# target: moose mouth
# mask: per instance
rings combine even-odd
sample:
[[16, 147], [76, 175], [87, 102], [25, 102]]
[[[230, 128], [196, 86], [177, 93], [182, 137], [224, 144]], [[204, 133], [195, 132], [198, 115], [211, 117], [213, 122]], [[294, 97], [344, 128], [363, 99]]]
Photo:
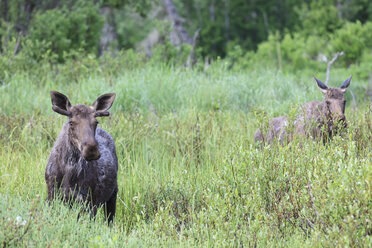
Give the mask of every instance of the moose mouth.
[[333, 124], [331, 125], [330, 130], [335, 133], [337, 133], [337, 132], [342, 130], [343, 129], [347, 128], [347, 126], [348, 126], [345, 118], [340, 117], [338, 118], [337, 118], [333, 120]]
[[90, 161], [98, 160], [100, 157], [100, 155], [96, 156], [83, 156], [85, 160]]
[[82, 154], [85, 160], [89, 161], [98, 160], [101, 156], [100, 152], [99, 152], [97, 147], [83, 147], [82, 152]]
[[341, 128], [346, 128], [347, 126], [346, 118], [344, 117], [340, 117], [335, 120], [336, 126], [336, 127]]

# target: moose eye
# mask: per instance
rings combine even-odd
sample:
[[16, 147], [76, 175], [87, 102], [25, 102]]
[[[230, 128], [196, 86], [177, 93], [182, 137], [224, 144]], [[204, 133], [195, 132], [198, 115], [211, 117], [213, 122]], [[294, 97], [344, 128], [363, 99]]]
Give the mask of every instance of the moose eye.
[[73, 124], [73, 123], [74, 122], [70, 121], [68, 122], [71, 127]]

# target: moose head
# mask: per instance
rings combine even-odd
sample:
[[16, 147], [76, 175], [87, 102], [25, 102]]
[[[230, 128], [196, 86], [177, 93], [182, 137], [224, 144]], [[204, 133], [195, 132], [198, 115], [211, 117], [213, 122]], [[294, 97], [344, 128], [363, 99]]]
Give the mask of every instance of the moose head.
[[83, 104], [72, 106], [68, 98], [64, 95], [56, 91], [50, 91], [51, 98], [53, 111], [54, 111], [69, 118], [68, 123], [68, 137], [72, 145], [80, 151], [85, 160], [90, 161], [99, 159], [101, 155], [98, 148], [98, 144], [95, 138], [96, 129], [98, 124], [96, 117], [110, 116], [108, 110], [113, 104], [115, 97], [114, 93], [105, 94], [97, 98], [95, 102], [90, 106], [82, 105]]
[[352, 76], [349, 77], [349, 78], [345, 80], [339, 88], [328, 87], [323, 83], [321, 81], [314, 77], [318, 86], [324, 95], [325, 97], [324, 101], [326, 104], [328, 111], [328, 117], [333, 123], [337, 123], [341, 122], [344, 126], [346, 126], [345, 109], [346, 101], [344, 97], [347, 87], [349, 87], [351, 80]]

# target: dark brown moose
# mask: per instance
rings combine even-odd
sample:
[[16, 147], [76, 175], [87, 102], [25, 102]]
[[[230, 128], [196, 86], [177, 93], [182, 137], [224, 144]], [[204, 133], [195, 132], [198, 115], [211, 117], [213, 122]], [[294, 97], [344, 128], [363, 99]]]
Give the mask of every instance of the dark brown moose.
[[112, 137], [102, 129], [98, 127], [96, 117], [109, 116], [108, 110], [113, 104], [115, 97], [115, 93], [105, 94], [97, 98], [92, 106], [81, 105], [71, 106], [70, 102], [66, 96], [56, 91], [51, 91], [52, 108], [55, 112], [68, 117], [68, 121], [64, 124], [51, 152], [48, 161], [45, 173], [45, 177], [48, 191], [48, 200], [52, 200], [60, 194], [65, 201], [70, 203], [77, 201], [87, 204], [91, 211], [92, 216], [96, 215], [98, 207], [104, 206], [105, 216], [109, 222], [113, 221], [115, 214], [117, 193], [118, 191], [117, 181], [118, 161], [114, 141]]
[[329, 138], [336, 134], [339, 130], [339, 128], [343, 128], [347, 126], [346, 118], [344, 114], [346, 101], [345, 102], [344, 94], [351, 81], [351, 75], [341, 86], [340, 88], [330, 88], [316, 78], [314, 77], [315, 81], [325, 97], [323, 101], [312, 101], [302, 106], [294, 123], [293, 131], [288, 129], [288, 116], [283, 116], [277, 117], [271, 120], [265, 136], [259, 128], [255, 134], [255, 142], [261, 142], [269, 144], [276, 140], [282, 144], [291, 140], [294, 134], [307, 137], [320, 138], [325, 142]]

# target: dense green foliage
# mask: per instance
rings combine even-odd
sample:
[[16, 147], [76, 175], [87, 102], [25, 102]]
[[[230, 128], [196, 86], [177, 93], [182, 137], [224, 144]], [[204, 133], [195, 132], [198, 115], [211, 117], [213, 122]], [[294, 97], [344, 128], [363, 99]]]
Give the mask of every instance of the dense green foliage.
[[[204, 58], [231, 57], [234, 61], [237, 55], [249, 60], [251, 52], [266, 46], [265, 43], [274, 41], [270, 48], [277, 61], [281, 55], [282, 63], [290, 64], [295, 69], [307, 67], [308, 64], [317, 64], [325, 58], [329, 61], [336, 52], [344, 51], [343, 63], [338, 66], [360, 64], [370, 60], [371, 49], [372, 3], [367, 0], [339, 1], [333, 0], [286, 1], [228, 0], [190, 0], [186, 1], [172, 0], [190, 37], [200, 28], [200, 33], [196, 45], [196, 53], [200, 61]], [[40, 59], [40, 55], [50, 51], [58, 55], [59, 62], [64, 60], [64, 54], [78, 50], [97, 55], [104, 21], [110, 23], [115, 42], [113, 46], [120, 50], [142, 47], [142, 42], [151, 31], [158, 30], [160, 37], [156, 42], [166, 46], [171, 28], [167, 19], [162, 0], [150, 1], [122, 1], [110, 0], [106, 1], [68, 0], [27, 1], [23, 0], [15, 1], [0, 1], [0, 36], [0, 51], [6, 52], [10, 40], [19, 38], [19, 46], [15, 52], [17, 52], [30, 43], [34, 44], [31, 55]], [[182, 52], [175, 53], [170, 49], [170, 53], [164, 56], [165, 60], [171, 60]], [[109, 16], [103, 16], [102, 8], [110, 8]]]
[[48, 50], [57, 55], [60, 61], [62, 60], [65, 53], [72, 50], [82, 49], [86, 52], [96, 54], [98, 51], [100, 32], [103, 25], [103, 19], [98, 12], [98, 7], [91, 2], [85, 2], [81, 0], [74, 3], [71, 7], [63, 6], [60, 10], [59, 8], [48, 10], [42, 13], [35, 15], [30, 28], [30, 39], [35, 42], [47, 42], [41, 49], [46, 49], [42, 53]]

